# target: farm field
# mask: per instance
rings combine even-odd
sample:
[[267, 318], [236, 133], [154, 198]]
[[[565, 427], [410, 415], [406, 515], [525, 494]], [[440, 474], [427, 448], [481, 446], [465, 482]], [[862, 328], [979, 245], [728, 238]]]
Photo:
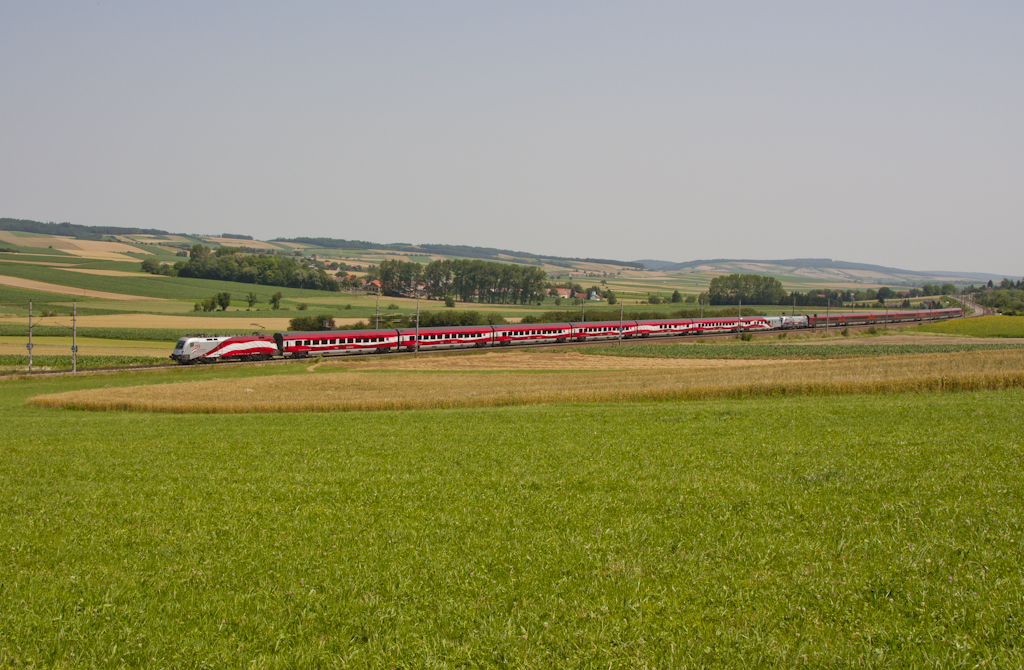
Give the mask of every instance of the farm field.
[[913, 330], [918, 332], [937, 333], [963, 336], [980, 337], [1015, 338], [1024, 338], [1024, 317], [1016, 316], [985, 316], [968, 319], [962, 319], [946, 322], [915, 326]]
[[[378, 362], [331, 361], [334, 371], [313, 361], [307, 367], [291, 366], [301, 374], [104, 389], [40, 396], [30, 401], [37, 406], [79, 409], [190, 413], [314, 412], [487, 407], [547, 403], [690, 399], [770, 395], [818, 395], [1024, 388], [1024, 348], [991, 351], [965, 351], [953, 356], [944, 353], [864, 356], [815, 361], [789, 360], [706, 361], [696, 365], [690, 360], [583, 357], [574, 352], [534, 354], [533, 360], [550, 372], [531, 372], [527, 364], [515, 372], [495, 372], [503, 354], [493, 354], [482, 372], [473, 371], [474, 363], [485, 361], [484, 357], [398, 357]], [[368, 367], [390, 369], [389, 374], [357, 371]], [[442, 375], [398, 370], [423, 369], [442, 371]], [[602, 368], [620, 371], [599, 372]]]
[[[0, 462], [0, 570], [0, 666], [513, 667], [685, 667], [704, 666], [1013, 667], [1022, 664], [1023, 533], [1018, 518], [1024, 490], [1020, 390], [973, 392], [567, 404], [427, 411], [240, 415], [190, 415], [52, 410], [25, 404], [40, 394], [135, 387], [156, 390], [172, 381], [244, 383], [297, 377], [309, 380], [369, 376], [386, 383], [401, 372], [306, 372], [302, 364], [253, 368], [206, 368], [51, 379], [0, 380], [0, 409], [6, 429]], [[1021, 355], [1009, 350], [961, 353], [957, 356]], [[800, 362], [802, 367], [850, 360]]]
[[[147, 341], [115, 340], [81, 337], [77, 337], [78, 355], [103, 356], [149, 356], [167, 358], [174, 344], [160, 341]], [[72, 337], [33, 337], [33, 355], [62, 356], [70, 357]], [[16, 355], [22, 358], [26, 356], [26, 337], [0, 336], [0, 355]]]

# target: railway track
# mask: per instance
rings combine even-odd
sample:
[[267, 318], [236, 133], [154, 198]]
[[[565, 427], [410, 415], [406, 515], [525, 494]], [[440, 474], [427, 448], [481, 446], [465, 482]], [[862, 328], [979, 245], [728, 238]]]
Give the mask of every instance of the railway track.
[[[507, 347], [490, 347], [411, 352], [390, 352], [387, 356], [421, 356], [463, 354], [485, 351], [511, 351], [527, 349], [550, 349], [590, 347], [642, 342], [646, 345], [653, 345], [683, 343], [693, 343], [737, 339], [737, 333], [722, 333], [720, 334], [706, 334], [696, 337], [691, 335], [670, 337], [646, 338], [634, 338], [619, 340], [604, 340], [593, 342], [569, 342], [511, 346]], [[70, 370], [53, 370], [2, 372], [0, 378], [11, 377], [38, 377], [117, 372], [129, 372], [185, 368], [176, 362], [157, 365], [129, 366], [118, 366], [82, 369], [73, 374]], [[228, 360], [218, 361], [215, 365], [279, 365], [308, 363], [314, 361], [316, 357], [254, 361]], [[820, 328], [780, 331], [747, 331], [755, 339], [777, 339], [781, 333], [826, 332]], [[854, 332], [879, 327], [875, 325], [843, 326]], [[328, 358], [343, 358], [346, 356], [331, 356]], [[370, 354], [359, 354], [354, 357], [366, 356]], [[969, 318], [981, 315], [974, 313]], [[901, 323], [891, 325], [900, 326], [905, 325]]]

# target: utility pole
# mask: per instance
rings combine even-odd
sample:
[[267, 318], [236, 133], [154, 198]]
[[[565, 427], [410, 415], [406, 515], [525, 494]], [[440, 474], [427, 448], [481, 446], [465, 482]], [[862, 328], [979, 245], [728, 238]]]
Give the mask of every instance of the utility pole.
[[418, 354], [420, 341], [419, 330], [419, 301], [417, 298], [416, 309], [416, 322], [415, 347], [414, 352]]
[[742, 310], [742, 300], [739, 300], [738, 307], [738, 332], [743, 333]]
[[794, 295], [793, 302], [793, 306], [791, 316], [795, 316], [796, 299]]
[[77, 330], [76, 326], [77, 302], [73, 300], [73, 341], [71, 351], [72, 374], [76, 374], [77, 354]]
[[379, 294], [376, 298], [375, 309], [375, 329], [379, 329]]
[[29, 305], [29, 318], [28, 322], [29, 334], [28, 344], [26, 345], [28, 353], [28, 372], [31, 373], [32, 369], [32, 350], [33, 346], [32, 341], [32, 303], [30, 300]]
[[585, 322], [585, 310], [586, 298], [582, 298], [581, 318], [581, 322]]
[[700, 304], [700, 318], [703, 319], [703, 312], [704, 306], [703, 307], [703, 302], [701, 299]]
[[830, 297], [827, 301], [826, 324], [826, 336], [828, 335], [829, 331], [830, 309]]

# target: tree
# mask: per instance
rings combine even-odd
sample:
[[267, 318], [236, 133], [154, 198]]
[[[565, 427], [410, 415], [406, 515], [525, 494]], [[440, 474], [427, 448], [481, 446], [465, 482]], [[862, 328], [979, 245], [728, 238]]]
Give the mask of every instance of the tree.
[[189, 257], [190, 261], [207, 259], [210, 255], [211, 249], [201, 244], [196, 244], [192, 246]]
[[685, 299], [685, 303], [694, 303], [698, 300], [696, 296], [692, 294], [688, 294]]
[[941, 289], [941, 293], [947, 295], [954, 295], [957, 291], [955, 286], [951, 283], [947, 283], [942, 285]]
[[896, 293], [891, 288], [887, 287], [882, 287], [877, 290], [876, 295], [879, 301], [883, 301], [891, 298], [896, 297]]
[[254, 291], [251, 291], [247, 294], [246, 298], [249, 308], [253, 307], [257, 304], [258, 300], [258, 296]]
[[747, 304], [777, 304], [787, 295], [778, 279], [766, 275], [746, 274], [732, 274], [715, 278], [710, 282], [708, 293], [710, 303], [719, 305], [728, 304], [736, 304], [741, 301]]
[[280, 309], [280, 304], [283, 297], [282, 292], [276, 292], [271, 296], [270, 301], [271, 306], [274, 311]]
[[217, 296], [212, 296], [202, 301], [202, 308], [204, 312], [211, 312], [215, 310], [217, 306]]
[[226, 310], [231, 303], [231, 292], [221, 292], [216, 295], [216, 303], [220, 306], [222, 311], [226, 311]]
[[609, 305], [614, 305], [617, 303], [617, 299], [613, 291], [609, 290], [605, 290], [605, 296], [607, 299]]
[[674, 291], [671, 297], [671, 303], [679, 303], [683, 302], [683, 298], [678, 290], [674, 290]]

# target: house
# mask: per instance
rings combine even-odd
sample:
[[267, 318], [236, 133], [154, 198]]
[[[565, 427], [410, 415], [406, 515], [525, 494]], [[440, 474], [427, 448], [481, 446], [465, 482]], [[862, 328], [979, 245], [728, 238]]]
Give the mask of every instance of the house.
[[366, 291], [371, 293], [375, 293], [380, 294], [382, 287], [381, 281], [375, 279], [364, 284]]
[[599, 296], [598, 296], [596, 292], [592, 292], [588, 298], [588, 300], [595, 301], [600, 301], [603, 299]]
[[571, 289], [560, 288], [554, 289], [556, 293], [556, 297], [566, 299], [571, 298], [573, 293]]
[[572, 298], [588, 299], [588, 294], [585, 292], [573, 292], [572, 294]]

